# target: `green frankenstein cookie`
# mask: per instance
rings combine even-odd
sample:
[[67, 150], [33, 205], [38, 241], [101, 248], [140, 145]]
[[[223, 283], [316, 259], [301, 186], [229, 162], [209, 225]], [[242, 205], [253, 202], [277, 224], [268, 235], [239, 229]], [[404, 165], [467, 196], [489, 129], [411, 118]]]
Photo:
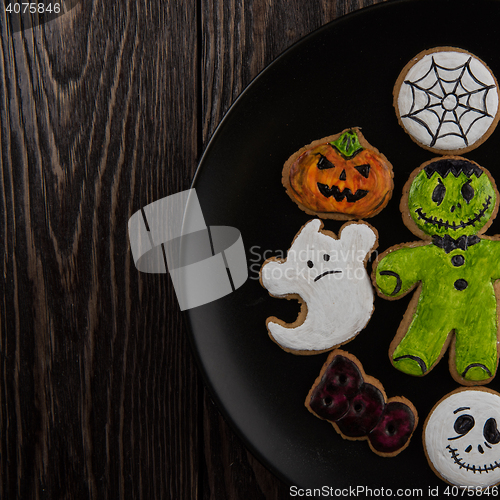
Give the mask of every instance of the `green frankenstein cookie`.
[[422, 376], [429, 372], [441, 358], [451, 341], [450, 357], [450, 371], [455, 380], [464, 385], [487, 384], [495, 375], [498, 362], [497, 340], [498, 332], [497, 298], [495, 291], [495, 281], [500, 279], [500, 240], [481, 235], [489, 226], [497, 213], [499, 196], [495, 183], [488, 171], [475, 163], [460, 157], [445, 157], [427, 162], [413, 172], [405, 186], [401, 206], [404, 221], [408, 228], [424, 240], [392, 247], [382, 254], [373, 272], [373, 278], [379, 295], [389, 299], [398, 299], [418, 287], [390, 348], [391, 361], [396, 368], [411, 375]]

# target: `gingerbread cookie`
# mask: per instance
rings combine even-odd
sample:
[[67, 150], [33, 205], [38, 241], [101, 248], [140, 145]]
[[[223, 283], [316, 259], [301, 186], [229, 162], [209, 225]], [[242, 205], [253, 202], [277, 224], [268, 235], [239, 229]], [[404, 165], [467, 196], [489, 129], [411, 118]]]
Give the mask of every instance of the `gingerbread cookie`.
[[449, 47], [440, 47], [421, 52], [405, 66], [398, 78], [394, 90], [394, 104], [399, 122], [404, 129], [417, 144], [426, 149], [439, 154], [461, 154], [477, 147], [489, 137], [497, 125], [500, 114], [499, 103], [499, 88], [495, 77], [485, 63], [472, 54], [461, 49]]
[[429, 463], [436, 474], [449, 484], [458, 486], [486, 488], [500, 483], [500, 433], [497, 426], [500, 421], [500, 395], [494, 391], [483, 388], [466, 389], [462, 388], [447, 395], [433, 407], [424, 425], [423, 438], [424, 449]]
[[405, 186], [401, 206], [404, 222], [410, 230], [423, 240], [392, 247], [382, 254], [374, 267], [373, 280], [381, 297], [396, 300], [418, 287], [390, 348], [390, 357], [394, 366], [405, 373], [418, 376], [426, 375], [441, 358], [451, 341], [450, 370], [455, 380], [464, 385], [485, 384], [495, 376], [498, 363], [497, 341], [498, 337], [497, 298], [494, 282], [500, 278], [500, 240], [483, 235], [497, 214], [499, 197], [495, 183], [488, 171], [475, 163], [460, 157], [446, 157], [429, 161], [414, 171]]
[[332, 233], [322, 229], [323, 225], [319, 218], [308, 222], [295, 237], [285, 259], [270, 258], [264, 263], [260, 272], [260, 281], [273, 297], [297, 299], [301, 302], [301, 310], [296, 321], [290, 324], [274, 317], [268, 318], [266, 323], [270, 337], [284, 349], [295, 354], [313, 354], [329, 350], [350, 340], [366, 325], [372, 314], [374, 297], [372, 286], [365, 267], [366, 261], [372, 250], [376, 247], [377, 235], [373, 228], [365, 223], [347, 223], [342, 227], [338, 238]]
[[391, 197], [393, 189], [393, 173], [392, 166], [384, 155], [370, 145], [363, 136], [359, 128], [353, 128], [331, 136], [315, 141], [296, 152], [286, 162], [283, 169], [282, 181], [290, 198], [305, 212], [323, 218], [346, 220], [372, 217], [381, 211], [387, 204]]
[[342, 350], [335, 350], [330, 354], [306, 399], [305, 406], [317, 417], [329, 421], [342, 437], [349, 440], [368, 440], [371, 450], [382, 456], [395, 456], [407, 447], [418, 422], [417, 412], [411, 402], [401, 397], [394, 397], [387, 400], [383, 387], [378, 380], [365, 374], [361, 364], [356, 357]]

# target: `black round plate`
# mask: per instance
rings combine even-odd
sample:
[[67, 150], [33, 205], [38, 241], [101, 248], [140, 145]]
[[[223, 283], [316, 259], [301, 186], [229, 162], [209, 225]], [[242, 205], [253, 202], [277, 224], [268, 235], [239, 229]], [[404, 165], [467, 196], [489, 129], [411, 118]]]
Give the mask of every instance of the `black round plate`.
[[[251, 450], [285, 482], [302, 487], [377, 488], [422, 488], [443, 485], [428, 466], [422, 445], [422, 425], [431, 408], [440, 398], [458, 387], [449, 373], [447, 354], [425, 378], [408, 377], [391, 366], [387, 351], [411, 297], [389, 302], [377, 297], [371, 322], [354, 340], [342, 347], [360, 359], [367, 374], [379, 378], [388, 396], [406, 396], [417, 408], [420, 422], [408, 448], [394, 458], [383, 458], [373, 453], [365, 441], [345, 441], [328, 422], [316, 418], [303, 406], [307, 394], [328, 355], [296, 356], [285, 352], [268, 337], [264, 320], [271, 315], [293, 322], [299, 310], [298, 302], [272, 298], [258, 281], [260, 265], [270, 256], [283, 256], [299, 228], [311, 219], [290, 200], [281, 183], [282, 166], [288, 157], [305, 144], [354, 126], [361, 127], [366, 139], [388, 157], [394, 167], [394, 196], [382, 213], [367, 221], [379, 231], [379, 252], [392, 245], [418, 239], [403, 225], [399, 205], [403, 186], [413, 168], [437, 156], [417, 146], [398, 124], [392, 102], [393, 86], [400, 72], [409, 60], [423, 50], [438, 46], [454, 46], [468, 50], [484, 61], [498, 77], [500, 73], [500, 54], [498, 43], [499, 0], [418, 0], [389, 2], [355, 12], [321, 28], [294, 45], [260, 74], [236, 101], [216, 131], [202, 159], [194, 183], [207, 225], [229, 225], [241, 230], [249, 266], [249, 279], [242, 287], [222, 299], [188, 311], [193, 346], [205, 379], [223, 413]], [[499, 128], [483, 145], [465, 156], [488, 169], [500, 182]], [[327, 219], [324, 227], [337, 233], [343, 223]], [[487, 234], [500, 232], [495, 222]], [[499, 390], [498, 377], [488, 387]]]

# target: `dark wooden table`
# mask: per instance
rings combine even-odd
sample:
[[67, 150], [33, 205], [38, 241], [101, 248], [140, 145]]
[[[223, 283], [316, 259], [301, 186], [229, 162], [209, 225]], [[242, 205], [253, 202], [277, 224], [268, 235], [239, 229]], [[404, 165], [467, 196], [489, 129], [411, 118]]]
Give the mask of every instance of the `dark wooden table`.
[[287, 47], [321, 25], [378, 0], [181, 0], [82, 0], [68, 13], [49, 23], [13, 34], [3, 9], [0, 13], [0, 121], [1, 160], [0, 199], [1, 284], [0, 325], [0, 499], [274, 499], [289, 498], [288, 487], [266, 470], [249, 452], [224, 421], [203, 385], [189, 346], [185, 321], [180, 311], [168, 275], [143, 275], [135, 269], [128, 242], [127, 221], [136, 210], [158, 199], [189, 188], [201, 154], [224, 113], [249, 82]]

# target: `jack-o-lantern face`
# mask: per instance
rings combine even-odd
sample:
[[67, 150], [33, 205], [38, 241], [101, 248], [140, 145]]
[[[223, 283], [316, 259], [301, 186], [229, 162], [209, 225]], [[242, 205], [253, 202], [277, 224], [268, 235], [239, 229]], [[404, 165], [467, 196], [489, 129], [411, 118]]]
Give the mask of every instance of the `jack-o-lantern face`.
[[346, 130], [339, 135], [323, 139], [303, 148], [292, 156], [285, 165], [283, 180], [289, 194], [305, 212], [326, 218], [347, 219], [372, 217], [385, 207], [391, 196], [393, 188], [392, 174], [392, 166], [385, 157], [367, 143], [358, 129]]

